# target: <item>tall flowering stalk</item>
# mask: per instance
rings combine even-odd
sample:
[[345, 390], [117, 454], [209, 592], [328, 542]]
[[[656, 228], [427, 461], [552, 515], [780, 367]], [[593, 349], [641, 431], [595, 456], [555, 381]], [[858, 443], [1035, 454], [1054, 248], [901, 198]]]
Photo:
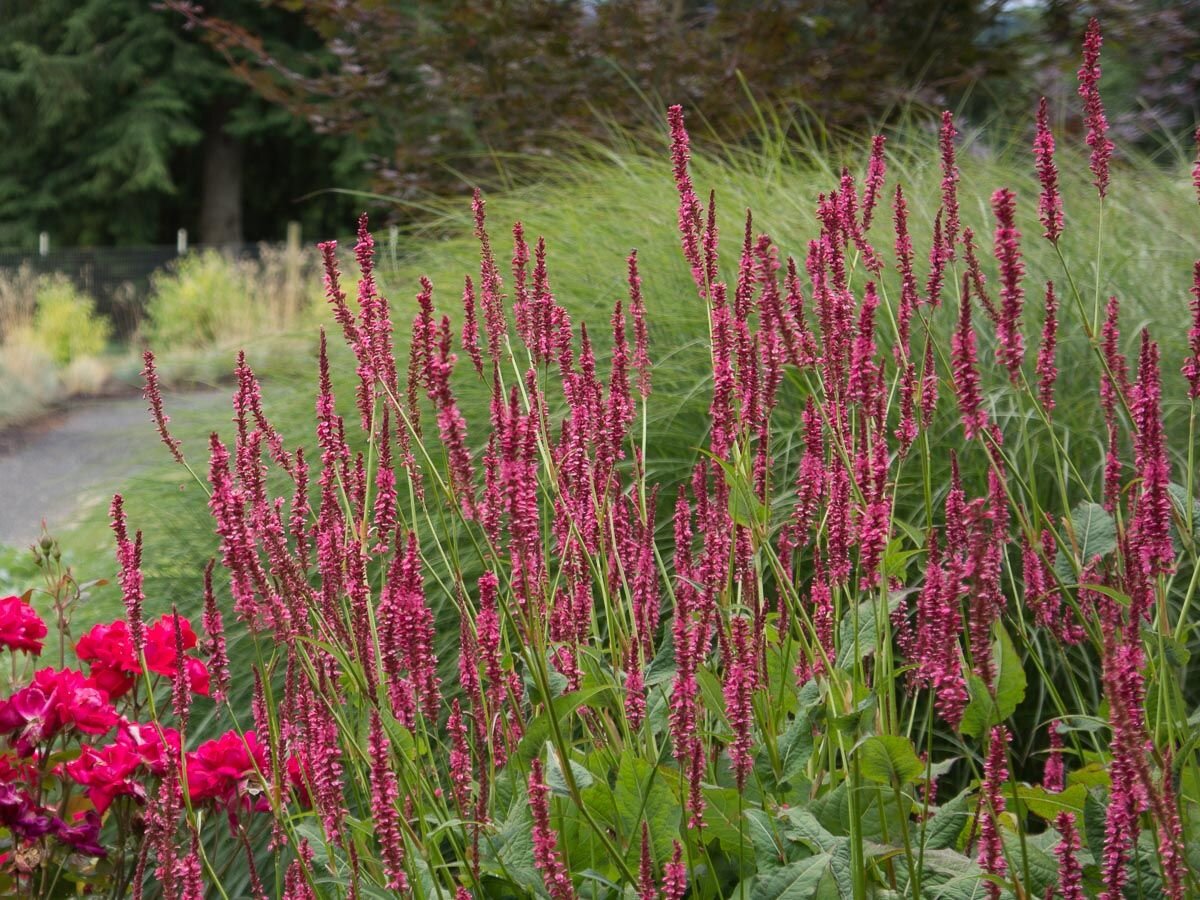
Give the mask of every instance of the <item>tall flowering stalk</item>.
[[1108, 124], [1099, 86], [1101, 71], [1099, 60], [1103, 40], [1098, 19], [1091, 18], [1086, 28], [1083, 47], [1083, 60], [1078, 73], [1079, 86], [1078, 91], [1084, 105], [1084, 123], [1087, 130], [1086, 143], [1091, 150], [1090, 166], [1100, 198], [1104, 199], [1107, 193], [1109, 181], [1109, 165], [1114, 146], [1107, 136]]
[[549, 802], [549, 788], [545, 783], [541, 761], [536, 758], [531, 761], [528, 787], [530, 806], [533, 818], [533, 859], [553, 900], [574, 900], [576, 893], [569, 873], [564, 864], [558, 849], [558, 838], [550, 823]]
[[[982, 785], [980, 791], [980, 814], [978, 862], [985, 872], [1001, 879], [1007, 874], [1008, 867], [1000, 831], [1000, 820], [1006, 810], [1006, 802], [1001, 788], [1008, 778], [1007, 750], [1010, 737], [1006, 728], [1001, 725], [993, 728], [990, 735]], [[995, 881], [985, 881], [984, 888], [986, 895], [993, 900], [999, 900], [1002, 894], [1001, 886]]]
[[1021, 283], [1025, 270], [1019, 245], [1020, 233], [1015, 226], [1015, 196], [1011, 190], [1001, 189], [993, 193], [992, 204], [997, 223], [995, 234], [995, 254], [1000, 267], [1001, 287], [1001, 302], [997, 324], [998, 356], [1001, 363], [1008, 371], [1010, 379], [1015, 385], [1018, 381], [1024, 356], [1024, 343], [1021, 318], [1024, 301], [1024, 293]]
[[1062, 233], [1064, 220], [1063, 207], [1059, 184], [1059, 176], [1055, 158], [1055, 141], [1049, 125], [1046, 97], [1042, 97], [1039, 102], [1036, 119], [1036, 133], [1033, 148], [1036, 164], [1036, 170], [1041, 186], [1038, 209], [1040, 220], [1044, 230], [1044, 237], [1052, 243], [1057, 243]]

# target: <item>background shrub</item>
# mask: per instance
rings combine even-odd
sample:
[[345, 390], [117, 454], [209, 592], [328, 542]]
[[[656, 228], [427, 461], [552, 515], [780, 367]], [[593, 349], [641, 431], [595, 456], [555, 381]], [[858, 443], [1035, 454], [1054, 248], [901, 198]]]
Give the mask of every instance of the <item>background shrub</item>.
[[81, 359], [99, 355], [105, 350], [112, 333], [111, 322], [97, 313], [93, 299], [80, 292], [66, 277], [54, 276], [41, 279], [38, 286], [33, 324], [34, 337], [57, 365], [64, 366]]

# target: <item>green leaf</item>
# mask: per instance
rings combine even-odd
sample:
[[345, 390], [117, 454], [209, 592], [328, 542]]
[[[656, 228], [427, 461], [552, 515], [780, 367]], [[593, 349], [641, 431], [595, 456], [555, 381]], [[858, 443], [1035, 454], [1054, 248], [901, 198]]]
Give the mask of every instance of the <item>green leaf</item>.
[[527, 804], [516, 804], [498, 833], [493, 836], [484, 833], [483, 838], [491, 860], [487, 868], [532, 893], [536, 893], [541, 884], [541, 879], [534, 862], [532, 835], [532, 817]]
[[868, 779], [886, 785], [902, 785], [914, 780], [922, 775], [924, 768], [909, 739], [896, 735], [876, 735], [867, 738], [859, 744], [857, 751], [861, 774]]
[[928, 849], [944, 849], [956, 847], [963, 830], [970, 817], [967, 801], [968, 791], [963, 791], [950, 801], [938, 808], [928, 823], [925, 830], [925, 844]]
[[751, 852], [742, 824], [743, 805], [741, 796], [735, 788], [706, 787], [701, 789], [705, 800], [704, 823], [707, 840], [716, 839], [729, 856], [736, 857]]
[[1036, 815], [1045, 820], [1052, 821], [1059, 813], [1066, 812], [1082, 815], [1088, 790], [1081, 784], [1074, 784], [1059, 792], [1050, 792], [1039, 786], [1009, 784], [1006, 792], [1012, 797], [1014, 786], [1016, 799]]
[[675, 675], [677, 670], [673, 642], [673, 635], [671, 629], [667, 628], [664, 632], [663, 639], [653, 660], [647, 665], [643, 674], [643, 679], [647, 688], [670, 681]]
[[681, 810], [668, 781], [670, 777], [666, 770], [654, 767], [651, 763], [627, 749], [621, 755], [614, 795], [616, 810], [623, 838], [632, 845], [640, 846], [640, 827], [642, 820], [646, 822], [652, 842], [656, 860], [666, 859], [672, 851], [673, 841], [678, 835], [681, 817]]
[[804, 807], [791, 807], [784, 813], [789, 825], [785, 829], [785, 835], [789, 840], [801, 843], [808, 847], [814, 852], [832, 852], [836, 847], [845, 842], [845, 838], [833, 834], [820, 823], [810, 810]]
[[971, 698], [960, 725], [960, 731], [965, 735], [975, 737], [1007, 719], [1013, 714], [1025, 696], [1027, 680], [1020, 658], [1005, 628], [997, 624], [997, 638], [993, 646], [993, 655], [997, 667], [996, 692], [993, 699], [982, 679], [974, 675], [968, 676], [968, 687]]
[[[860, 658], [875, 653], [877, 642], [877, 621], [876, 612], [879, 600], [873, 598], [861, 602], [857, 608], [857, 643], [854, 614], [854, 610], [847, 610], [839, 624], [837, 664], [839, 668], [850, 668], [856, 663], [856, 652]], [[893, 613], [898, 607], [903, 598], [902, 593], [893, 593], [888, 596], [888, 614]]]
[[798, 713], [778, 741], [777, 746], [781, 769], [779, 781], [790, 785], [803, 775], [814, 750], [813, 724], [812, 717], [814, 710], [820, 702], [820, 688], [815, 680], [806, 683], [800, 690], [797, 697]]
[[754, 847], [758, 873], [762, 875], [772, 871], [786, 864], [788, 860], [778, 832], [778, 823], [760, 809], [749, 809], [745, 811], [746, 830]]
[[1105, 765], [1099, 762], [1090, 762], [1068, 772], [1066, 780], [1069, 785], [1079, 784], [1086, 789], [1094, 787], [1108, 788], [1111, 784], [1111, 777]]
[[[553, 747], [549, 747], [547, 755], [546, 776], [546, 783], [554, 793], [564, 796], [569, 796], [570, 792], [557, 752]], [[574, 760], [568, 760], [577, 787], [581, 790], [588, 788], [593, 784], [594, 778], [588, 769]]]
[[830, 859], [829, 855], [824, 853], [800, 861], [789, 863], [766, 876], [758, 879], [751, 894], [751, 900], [811, 900], [826, 873]]
[[1087, 842], [1088, 848], [1097, 859], [1102, 858], [1104, 849], [1107, 806], [1100, 798], [1096, 791], [1089, 791], [1085, 800], [1084, 809], [1084, 832]]
[[1194, 535], [1200, 536], [1200, 499], [1189, 497], [1187, 490], [1184, 486], [1171, 481], [1168, 486], [1169, 493], [1179, 518], [1185, 523], [1187, 522], [1189, 505], [1191, 509], [1193, 531]]
[[[1079, 555], [1076, 561], [1079, 569], [1086, 567], [1093, 558], [1106, 556], [1118, 547], [1115, 520], [1101, 505], [1086, 501], [1080, 503], [1070, 513], [1070, 523]], [[1055, 562], [1055, 569], [1060, 579], [1067, 584], [1075, 583], [1075, 569], [1065, 554], [1060, 554]]]

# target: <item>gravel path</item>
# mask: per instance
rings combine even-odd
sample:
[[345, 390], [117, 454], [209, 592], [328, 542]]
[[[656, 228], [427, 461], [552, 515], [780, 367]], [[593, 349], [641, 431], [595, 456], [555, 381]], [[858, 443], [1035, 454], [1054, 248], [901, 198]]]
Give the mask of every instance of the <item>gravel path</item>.
[[[88, 400], [25, 427], [0, 431], [0, 544], [26, 546], [38, 537], [43, 518], [52, 533], [77, 523], [86, 512], [110, 500], [112, 492], [132, 476], [167, 459], [165, 449], [159, 445], [144, 402], [140, 397]], [[229, 401], [227, 391], [216, 390], [168, 395], [165, 403], [177, 422], [187, 413], [212, 414]]]

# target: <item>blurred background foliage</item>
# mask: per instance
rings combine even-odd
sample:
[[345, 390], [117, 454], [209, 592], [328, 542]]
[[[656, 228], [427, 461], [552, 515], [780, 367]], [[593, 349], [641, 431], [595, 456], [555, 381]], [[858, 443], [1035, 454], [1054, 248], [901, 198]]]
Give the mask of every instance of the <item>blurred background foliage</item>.
[[684, 103], [695, 126], [726, 142], [753, 143], [780, 125], [826, 141], [942, 107], [955, 108], [964, 122], [1027, 120], [1035, 95], [1047, 92], [1066, 109], [1081, 27], [1091, 14], [1103, 18], [1106, 37], [1104, 82], [1110, 114], [1126, 144], [1177, 159], [1186, 153], [1200, 92], [1200, 3], [1163, 0], [423, 0], [208, 0], [11, 0], [0, 5], [0, 246], [31, 246], [48, 230], [58, 245], [170, 243], [181, 226], [209, 244], [281, 239], [287, 220], [301, 220], [308, 235], [344, 233], [353, 211], [367, 205], [399, 225], [419, 219], [431, 199], [476, 183], [491, 189], [522, 181], [538, 159], [569, 153], [572, 143], [657, 123], [666, 103]]

